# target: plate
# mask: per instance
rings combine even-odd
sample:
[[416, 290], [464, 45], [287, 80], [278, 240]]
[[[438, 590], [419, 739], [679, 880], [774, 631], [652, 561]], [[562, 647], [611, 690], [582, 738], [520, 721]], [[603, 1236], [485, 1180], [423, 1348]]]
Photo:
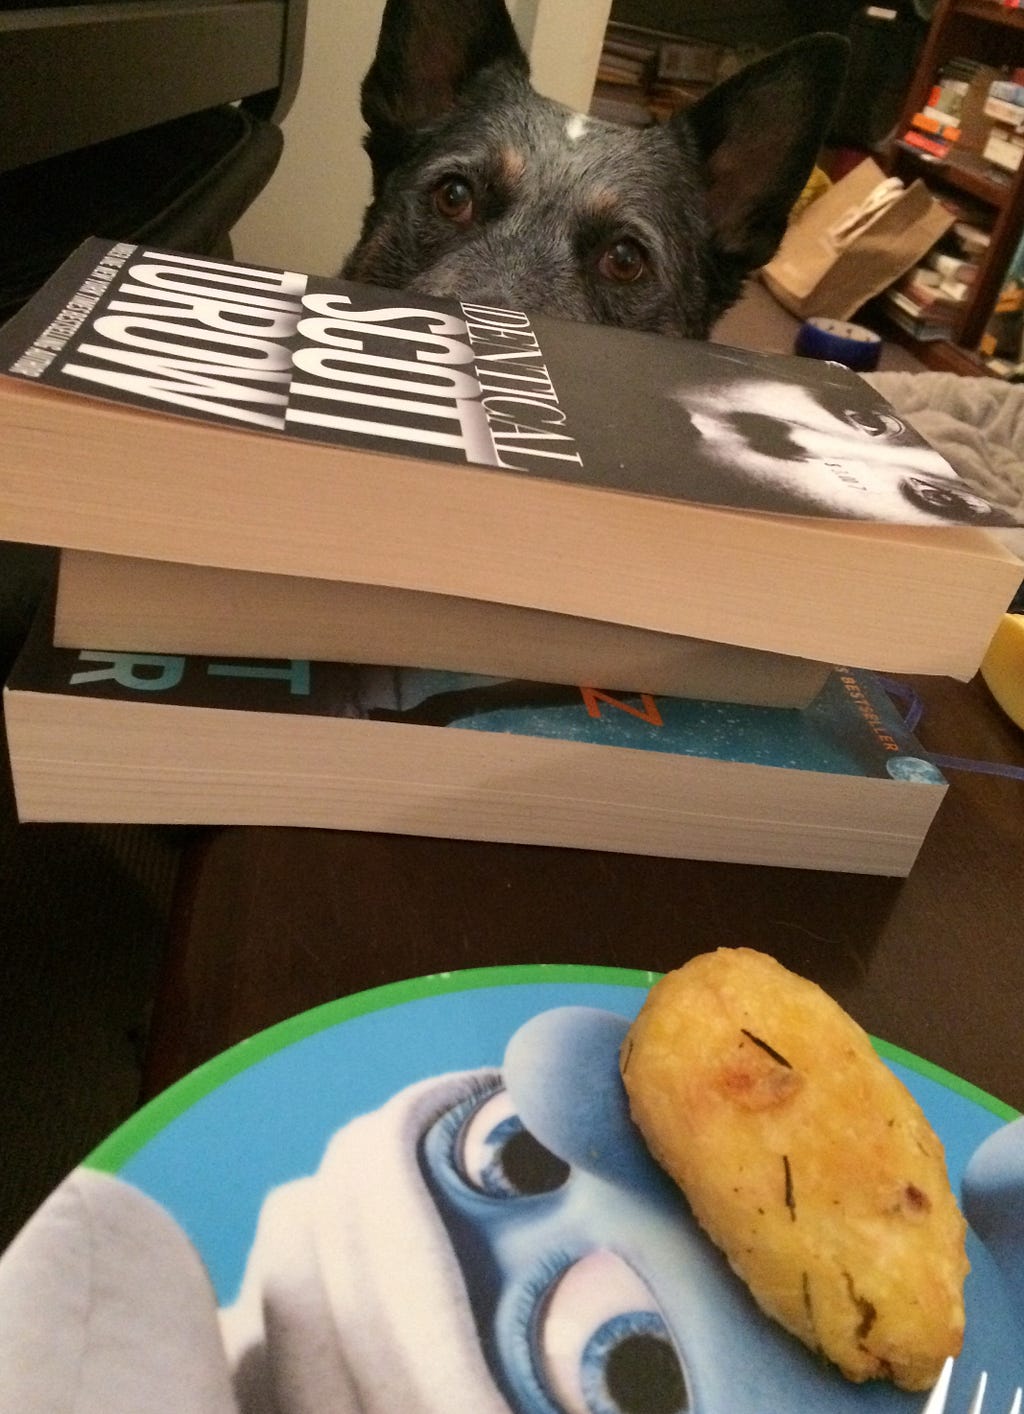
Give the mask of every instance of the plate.
[[[657, 974], [610, 968], [535, 966], [447, 973], [368, 991], [305, 1013], [242, 1043], [182, 1080], [116, 1131], [53, 1193], [0, 1261], [0, 1406], [31, 1414], [72, 1402], [81, 1414], [175, 1410], [177, 1414], [449, 1414], [456, 1409], [481, 1414], [783, 1414], [787, 1411], [919, 1411], [924, 1401], [879, 1382], [854, 1387], [761, 1314], [626, 1125], [617, 1070], [618, 1043]], [[1003, 1276], [1001, 1251], [969, 1232], [968, 1331], [952, 1408], [965, 1407], [980, 1368], [988, 1368], [991, 1408], [1008, 1408], [1014, 1382], [1024, 1377], [1024, 1301]], [[1014, 1111], [966, 1083], [881, 1041], [880, 1055], [914, 1094], [943, 1142], [954, 1189], [979, 1146], [1017, 1130]], [[1024, 1162], [1014, 1177], [1018, 1205], [1024, 1192]]]

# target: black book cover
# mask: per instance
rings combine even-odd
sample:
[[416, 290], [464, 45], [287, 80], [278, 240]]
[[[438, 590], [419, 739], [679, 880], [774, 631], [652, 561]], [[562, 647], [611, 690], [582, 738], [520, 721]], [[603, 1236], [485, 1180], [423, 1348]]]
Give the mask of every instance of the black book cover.
[[389, 456], [412, 456], [670, 499], [757, 511], [913, 524], [1015, 524], [1009, 514], [972, 493], [947, 463], [863, 380], [840, 365], [595, 326], [560, 322], [518, 311], [445, 301], [292, 272], [225, 262], [100, 240], [87, 241], [0, 334], [0, 371], [35, 383], [219, 424], [359, 448]]

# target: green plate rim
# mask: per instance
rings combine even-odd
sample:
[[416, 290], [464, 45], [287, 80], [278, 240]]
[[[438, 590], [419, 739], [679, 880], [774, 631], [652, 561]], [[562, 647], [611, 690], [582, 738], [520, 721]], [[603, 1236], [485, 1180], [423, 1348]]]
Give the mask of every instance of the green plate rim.
[[[388, 983], [321, 1004], [267, 1028], [230, 1047], [181, 1078], [142, 1107], [86, 1156], [82, 1166], [114, 1175], [149, 1142], [195, 1104], [233, 1078], [281, 1050], [344, 1021], [420, 999], [487, 988], [545, 983], [583, 983], [650, 988], [662, 973], [607, 965], [540, 963], [470, 968], [430, 974]], [[897, 1061], [1007, 1121], [1017, 1118], [1019, 1111], [975, 1085], [894, 1044], [872, 1037], [874, 1048], [884, 1058]]]

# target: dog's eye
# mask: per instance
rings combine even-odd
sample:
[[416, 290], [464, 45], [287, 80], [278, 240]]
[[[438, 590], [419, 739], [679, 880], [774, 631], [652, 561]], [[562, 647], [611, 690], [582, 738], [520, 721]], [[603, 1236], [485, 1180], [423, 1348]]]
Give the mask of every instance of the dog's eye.
[[632, 239], [624, 238], [613, 243], [602, 252], [597, 265], [598, 272], [603, 278], [620, 283], [633, 283], [646, 272], [647, 262], [645, 253], [638, 243]]
[[474, 213], [474, 194], [472, 186], [464, 178], [453, 176], [446, 178], [434, 188], [432, 195], [433, 205], [438, 214], [447, 220], [460, 224], [466, 224], [472, 220]]

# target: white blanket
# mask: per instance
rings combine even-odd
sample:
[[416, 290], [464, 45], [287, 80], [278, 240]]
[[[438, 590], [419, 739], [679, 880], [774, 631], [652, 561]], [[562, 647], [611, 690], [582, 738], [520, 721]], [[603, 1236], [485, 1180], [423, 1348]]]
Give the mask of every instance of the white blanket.
[[[964, 377], [951, 373], [928, 372], [918, 373], [891, 372], [866, 375], [867, 381], [940, 452], [971, 487], [990, 500], [1012, 511], [1024, 525], [1024, 386], [986, 377]], [[1024, 529], [998, 532], [1016, 553], [1024, 555]]]

